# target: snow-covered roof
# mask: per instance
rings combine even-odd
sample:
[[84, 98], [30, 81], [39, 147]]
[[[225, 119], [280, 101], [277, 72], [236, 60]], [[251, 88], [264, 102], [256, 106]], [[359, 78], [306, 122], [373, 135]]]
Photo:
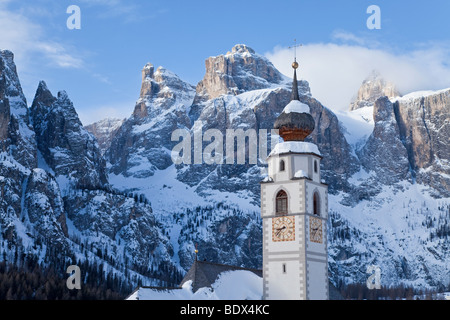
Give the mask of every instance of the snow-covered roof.
[[294, 177], [297, 178], [309, 178], [307, 173], [303, 170], [299, 170], [295, 172]]
[[181, 282], [180, 286], [183, 286], [185, 282], [192, 280], [193, 282], [192, 286], [194, 292], [203, 287], [210, 287], [216, 280], [221, 273], [229, 271], [241, 270], [250, 271], [262, 277], [262, 270], [249, 269], [235, 266], [214, 263], [206, 261], [200, 261], [196, 260], [193, 264], [188, 272]]
[[[200, 288], [195, 291], [193, 289], [193, 280], [186, 281], [180, 288], [163, 288], [141, 287], [134, 291], [126, 300], [261, 300], [263, 295], [263, 280], [262, 276], [248, 270], [236, 270], [232, 271], [221, 272], [215, 282], [210, 286]], [[329, 296], [330, 300], [341, 300], [342, 296], [329, 280]]]
[[284, 141], [286, 142], [279, 143], [277, 144], [269, 155], [269, 157], [275, 155], [277, 155], [287, 153], [308, 153], [306, 154], [312, 153], [321, 156], [321, 154], [318, 149], [317, 145], [314, 144], [309, 142], [299, 141]]
[[301, 113], [310, 113], [310, 107], [307, 105], [303, 103], [298, 100], [293, 100], [289, 102], [289, 103], [283, 110], [283, 112], [287, 114], [292, 112]]
[[207, 286], [194, 290], [192, 280], [187, 281], [179, 288], [170, 288], [166, 289], [146, 287], [141, 287], [134, 291], [126, 300], [258, 300], [262, 299], [263, 289], [263, 281], [262, 277], [248, 270], [235, 270], [222, 272], [217, 279], [211, 286]]

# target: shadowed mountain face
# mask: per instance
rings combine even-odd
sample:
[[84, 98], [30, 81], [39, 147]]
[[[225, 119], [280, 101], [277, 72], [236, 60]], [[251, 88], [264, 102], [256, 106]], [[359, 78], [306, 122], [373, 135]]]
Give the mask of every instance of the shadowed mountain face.
[[39, 84], [33, 103], [30, 110], [30, 115], [35, 129], [38, 148], [43, 159], [57, 177], [62, 176], [66, 177], [71, 180], [76, 184], [93, 188], [100, 188], [107, 183], [107, 175], [105, 166], [105, 162], [101, 154], [97, 141], [82, 125], [73, 105], [65, 91], [60, 91], [56, 97], [53, 96], [46, 85], [42, 80]]

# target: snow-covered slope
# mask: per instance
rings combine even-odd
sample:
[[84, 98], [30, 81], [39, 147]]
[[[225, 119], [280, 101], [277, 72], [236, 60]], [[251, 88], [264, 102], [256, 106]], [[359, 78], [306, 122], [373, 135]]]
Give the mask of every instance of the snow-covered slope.
[[[329, 267], [334, 281], [348, 283], [357, 282], [364, 283], [368, 276], [366, 270], [368, 265], [375, 265], [381, 268], [381, 284], [385, 286], [395, 286], [401, 284], [417, 288], [436, 287], [444, 287], [448, 285], [450, 270], [449, 232], [450, 224], [450, 198], [445, 198], [437, 200], [431, 197], [428, 188], [422, 185], [402, 182], [403, 191], [389, 186], [382, 187], [379, 194], [368, 200], [363, 200], [354, 206], [342, 205], [342, 199], [346, 195], [331, 195], [329, 199], [330, 214], [329, 229]], [[359, 177], [355, 174], [355, 178], [357, 183]]]
[[350, 111], [336, 111], [336, 114], [339, 120], [342, 124], [345, 137], [348, 143], [352, 146], [355, 151], [361, 148], [361, 147], [372, 133], [374, 128], [373, 113], [373, 106], [369, 106], [363, 107]]

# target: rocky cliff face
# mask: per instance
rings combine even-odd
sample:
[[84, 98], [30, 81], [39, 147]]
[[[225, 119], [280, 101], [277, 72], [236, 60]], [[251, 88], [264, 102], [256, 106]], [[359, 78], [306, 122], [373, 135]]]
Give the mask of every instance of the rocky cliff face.
[[[374, 173], [363, 185], [356, 186], [355, 196], [364, 199], [379, 192], [382, 185], [391, 185], [404, 181], [416, 182], [432, 187], [432, 191], [435, 196], [449, 197], [449, 154], [448, 149], [445, 145], [449, 134], [448, 115], [450, 111], [449, 90], [414, 92], [402, 97], [394, 90], [395, 86], [382, 81], [379, 75], [371, 75], [362, 85], [359, 92], [366, 92], [367, 100], [360, 100], [360, 107], [373, 104], [373, 113], [374, 129], [362, 148], [355, 151], [361, 164], [366, 171]], [[372, 90], [373, 85], [377, 90]]]
[[22, 200], [27, 183], [27, 179], [37, 164], [35, 135], [28, 120], [28, 111], [25, 98], [22, 91], [13, 57], [13, 53], [5, 50], [0, 50], [0, 170], [0, 224], [2, 237], [9, 240], [12, 244], [18, 244], [21, 240], [15, 229], [16, 222], [22, 217], [24, 205]]
[[[95, 265], [100, 262], [115, 270], [113, 274], [121, 274], [134, 287], [138, 278], [149, 284], [158, 284], [160, 279], [173, 282], [178, 273], [171, 260], [173, 249], [166, 236], [162, 233], [154, 216], [148, 199], [136, 193], [127, 193], [115, 190], [109, 184], [105, 161], [95, 138], [83, 128], [73, 105], [65, 92], [61, 90], [55, 98], [42, 80], [39, 84], [32, 106], [28, 109], [21, 89], [11, 52], [1, 51], [0, 60], [0, 107], [3, 111], [0, 117], [1, 126], [0, 155], [0, 247], [1, 257], [16, 262], [18, 256], [47, 266], [51, 264], [62, 277], [65, 273], [66, 264], [82, 263]], [[164, 274], [153, 269], [173, 270]], [[134, 277], [130, 278], [130, 272], [134, 273]]]
[[33, 129], [29, 122], [28, 115], [28, 111], [26, 99], [23, 93], [18, 76], [13, 53], [6, 50], [0, 50], [0, 131], [0, 136], [1, 140], [0, 147], [0, 151], [10, 153], [19, 163], [28, 168], [36, 167], [36, 146]]
[[248, 91], [268, 88], [275, 84], [281, 84], [285, 79], [277, 69], [266, 58], [255, 53], [255, 51], [245, 45], [240, 44], [233, 47], [231, 51], [226, 54], [208, 58], [205, 63], [206, 67], [206, 72], [203, 80], [198, 83], [196, 90], [197, 94], [195, 103], [204, 100], [213, 99], [223, 94], [229, 94], [236, 95]]
[[391, 82], [386, 80], [381, 76], [379, 72], [373, 71], [363, 82], [361, 86], [358, 91], [357, 95], [350, 105], [350, 111], [358, 109], [363, 107], [372, 106], [378, 98], [385, 96], [391, 98], [401, 96], [395, 85]]
[[131, 117], [124, 122], [114, 137], [106, 156], [112, 165], [112, 172], [116, 174], [122, 174], [126, 176], [148, 177], [154, 174], [155, 170], [162, 170], [170, 166], [172, 162], [169, 150], [175, 145], [171, 140], [172, 132], [178, 128], [188, 128], [191, 124], [188, 114], [189, 108], [194, 98], [195, 92], [194, 87], [183, 81], [175, 74], [161, 67], [154, 71], [153, 65], [147, 64], [142, 71], [143, 79], [141, 93]]
[[422, 183], [431, 186], [439, 194], [450, 197], [450, 150], [448, 143], [450, 132], [449, 113], [450, 115], [450, 89], [446, 89], [434, 92], [414, 93], [403, 97], [394, 102], [394, 108], [397, 122], [399, 129], [399, 136], [403, 143], [407, 151], [409, 164], [413, 171], [413, 175], [418, 183]]
[[39, 84], [33, 103], [30, 110], [30, 116], [33, 122], [36, 135], [37, 144], [41, 155], [46, 164], [51, 168], [56, 177], [61, 176], [66, 178], [72, 183], [93, 188], [99, 188], [103, 186], [107, 183], [107, 176], [104, 159], [101, 154], [98, 144], [94, 137], [84, 129], [80, 121], [73, 105], [65, 91], [60, 91], [56, 97], [53, 96], [46, 85], [42, 80]]
[[401, 140], [399, 128], [395, 116], [393, 104], [387, 97], [377, 99], [374, 105], [373, 111], [375, 126], [372, 134], [358, 155], [364, 168], [368, 171], [375, 171], [377, 183], [392, 185], [397, 182], [407, 180], [411, 181], [412, 177], [409, 165], [407, 151]]

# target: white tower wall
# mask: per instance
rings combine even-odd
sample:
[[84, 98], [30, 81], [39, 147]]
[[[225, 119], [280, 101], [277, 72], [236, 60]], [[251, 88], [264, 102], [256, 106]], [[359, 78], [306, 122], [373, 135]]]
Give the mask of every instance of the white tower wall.
[[[271, 154], [268, 159], [268, 174], [270, 178], [267, 183], [261, 183], [261, 215], [263, 219], [263, 255], [264, 299], [277, 300], [328, 299], [328, 279], [326, 225], [328, 208], [327, 185], [320, 182], [320, 163], [321, 157], [316, 153], [306, 153], [291, 152], [283, 154]], [[293, 220], [295, 233], [289, 240], [281, 240], [274, 237], [274, 220], [281, 216], [276, 214], [276, 197], [280, 189], [287, 193], [288, 207], [287, 212], [283, 215]], [[314, 192], [318, 195], [319, 215], [314, 215]], [[280, 161], [284, 161], [284, 170], [280, 171]], [[312, 229], [315, 237], [310, 234]], [[295, 142], [301, 144], [305, 142]]]

